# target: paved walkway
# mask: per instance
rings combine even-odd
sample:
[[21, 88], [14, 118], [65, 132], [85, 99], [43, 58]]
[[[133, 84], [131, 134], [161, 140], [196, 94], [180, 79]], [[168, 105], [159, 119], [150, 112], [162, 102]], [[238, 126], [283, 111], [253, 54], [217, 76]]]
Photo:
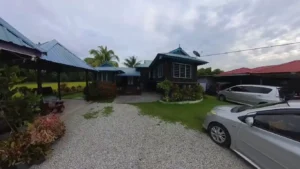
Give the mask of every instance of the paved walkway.
[[160, 95], [156, 93], [152, 92], [151, 93], [149, 92], [142, 92], [142, 94], [140, 95], [125, 95], [117, 96], [113, 103], [123, 103], [121, 104], [130, 103], [136, 103], [147, 102], [151, 102], [158, 101], [160, 99]]
[[[33, 166], [32, 169], [52, 169], [56, 168], [63, 169], [126, 169], [130, 168], [135, 169], [162, 169], [166, 168], [171, 169], [184, 169], [188, 168], [195, 169], [222, 169], [226, 168], [235, 169], [246, 169], [250, 168], [246, 163], [230, 151], [214, 144], [206, 134], [192, 130], [188, 130], [180, 124], [166, 123], [158, 119], [146, 116], [139, 115], [137, 108], [131, 105], [125, 104], [114, 104], [92, 103], [79, 108], [70, 113], [66, 113], [65, 123], [67, 128], [66, 134], [53, 147], [53, 151], [49, 156], [45, 162], [38, 166]], [[100, 110], [109, 105], [113, 107], [114, 112], [108, 117], [103, 116], [93, 119], [87, 120], [82, 117], [86, 112]]]

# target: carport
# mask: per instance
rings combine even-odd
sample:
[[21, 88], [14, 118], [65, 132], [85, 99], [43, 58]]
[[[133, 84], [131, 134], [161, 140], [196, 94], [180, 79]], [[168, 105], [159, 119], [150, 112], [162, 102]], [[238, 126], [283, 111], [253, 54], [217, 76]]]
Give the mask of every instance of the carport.
[[61, 44], [58, 41], [54, 40], [40, 44], [35, 44], [14, 28], [4, 20], [0, 17], [0, 61], [9, 65], [19, 66], [23, 68], [32, 69], [36, 70], [37, 76], [37, 92], [42, 94], [42, 84], [41, 73], [42, 71], [57, 72], [58, 92], [58, 96], [61, 100], [60, 81], [60, 73], [70, 71], [85, 71], [86, 79], [86, 86], [88, 86], [88, 73], [92, 72], [96, 73], [96, 70], [88, 65], [82, 60]]

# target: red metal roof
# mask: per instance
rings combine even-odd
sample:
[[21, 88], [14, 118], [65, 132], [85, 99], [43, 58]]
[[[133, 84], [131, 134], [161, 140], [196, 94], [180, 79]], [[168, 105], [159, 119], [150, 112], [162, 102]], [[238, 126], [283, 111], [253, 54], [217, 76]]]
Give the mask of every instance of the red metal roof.
[[257, 67], [252, 69], [246, 68], [242, 68], [236, 69], [226, 72], [219, 74], [219, 76], [228, 76], [244, 74], [259, 74], [278, 73], [295, 73], [300, 72], [300, 60], [297, 60], [277, 65], [273, 65]]
[[251, 72], [252, 73], [293, 73], [300, 72], [300, 60], [294, 60], [296, 61], [292, 61], [287, 63], [280, 64], [278, 65], [268, 66], [265, 68], [261, 69]]
[[246, 68], [242, 67], [244, 68], [235, 69], [230, 71], [224, 72], [218, 75], [221, 76], [228, 76], [242, 74], [246, 74], [250, 72], [252, 70], [248, 68]]

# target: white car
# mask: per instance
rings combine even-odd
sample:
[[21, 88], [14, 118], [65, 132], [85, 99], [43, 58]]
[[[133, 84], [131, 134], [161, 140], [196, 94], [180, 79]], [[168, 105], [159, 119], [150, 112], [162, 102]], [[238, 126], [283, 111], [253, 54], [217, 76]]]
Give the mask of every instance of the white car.
[[280, 87], [275, 86], [257, 85], [237, 85], [232, 87], [222, 90], [218, 92], [218, 99], [222, 101], [227, 101], [248, 105], [252, 105], [268, 103], [275, 103], [283, 100], [280, 98], [280, 94], [279, 93]]
[[252, 106], [245, 105], [239, 106], [235, 105], [219, 106], [216, 107], [208, 113], [202, 127], [207, 130], [209, 135], [214, 142], [222, 146], [230, 147], [230, 148], [257, 168], [270, 169], [300, 169], [300, 100], [293, 100], [293, 101], [264, 104]]

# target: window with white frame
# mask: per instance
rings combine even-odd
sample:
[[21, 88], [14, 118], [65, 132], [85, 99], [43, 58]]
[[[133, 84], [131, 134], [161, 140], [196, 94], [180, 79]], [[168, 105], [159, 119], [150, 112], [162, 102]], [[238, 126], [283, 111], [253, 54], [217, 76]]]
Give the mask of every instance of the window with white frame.
[[175, 63], [173, 63], [173, 77], [176, 78], [191, 78], [192, 76], [192, 72], [191, 68], [192, 69], [191, 65], [187, 64]]
[[162, 64], [158, 66], [157, 70], [157, 74], [158, 78], [161, 78], [163, 75], [163, 64]]
[[133, 85], [133, 77], [128, 77], [128, 85]]

